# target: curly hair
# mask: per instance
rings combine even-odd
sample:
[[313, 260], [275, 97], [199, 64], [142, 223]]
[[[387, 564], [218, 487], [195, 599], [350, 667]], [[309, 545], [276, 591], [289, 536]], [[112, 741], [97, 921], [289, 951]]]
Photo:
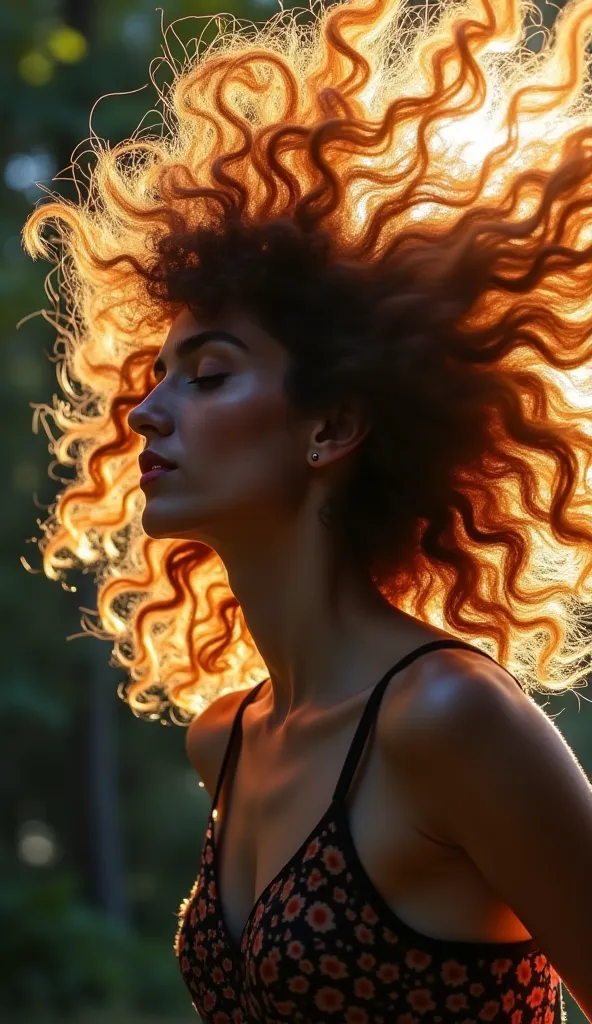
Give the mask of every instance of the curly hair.
[[114, 641], [111, 663], [125, 668], [128, 677], [118, 690], [137, 716], [186, 723], [215, 697], [268, 676], [217, 554], [197, 541], [149, 538], [142, 532], [138, 461], [142, 445], [126, 417], [155, 385], [151, 366], [174, 317], [184, 308], [209, 317], [232, 303], [253, 314], [292, 356], [284, 388], [294, 410], [314, 412], [353, 395], [362, 400], [372, 420], [346, 483], [330, 504], [331, 526], [351, 559], [393, 605], [483, 647], [518, 677], [528, 692], [574, 689], [589, 671], [592, 546], [589, 499], [591, 443], [592, 127], [586, 44], [592, 29], [592, 0], [567, 3], [538, 53], [529, 48], [525, 22], [537, 9], [523, 0], [465, 0], [420, 11], [398, 0], [352, 0], [317, 11], [280, 12], [263, 25], [219, 19], [215, 41], [179, 63], [166, 51], [173, 82], [158, 90], [162, 126], [111, 147], [93, 135], [94, 162], [75, 203], [53, 193], [30, 214], [23, 233], [27, 252], [56, 262], [46, 281], [54, 311], [45, 311], [65, 345], [57, 376], [67, 399], [36, 407], [35, 416], [50, 414], [63, 434], [52, 444], [58, 461], [78, 470], [51, 508], [40, 544], [45, 574], [59, 581], [70, 567], [97, 573], [99, 629], [83, 619], [84, 630]]

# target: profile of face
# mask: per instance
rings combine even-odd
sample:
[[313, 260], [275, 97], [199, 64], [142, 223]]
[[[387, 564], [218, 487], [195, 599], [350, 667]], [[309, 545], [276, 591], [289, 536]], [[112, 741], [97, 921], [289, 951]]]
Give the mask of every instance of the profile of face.
[[[146, 447], [175, 464], [176, 470], [159, 475], [146, 484], [142, 525], [148, 536], [199, 540], [224, 555], [225, 548], [247, 540], [270, 538], [295, 514], [305, 492], [311, 468], [307, 460], [313, 421], [295, 417], [284, 391], [283, 379], [291, 359], [287, 350], [244, 312], [228, 312], [209, 322], [199, 321], [186, 309], [174, 320], [155, 365], [156, 386], [129, 415], [129, 427], [146, 438]], [[180, 353], [177, 346], [191, 338], [195, 340]]]

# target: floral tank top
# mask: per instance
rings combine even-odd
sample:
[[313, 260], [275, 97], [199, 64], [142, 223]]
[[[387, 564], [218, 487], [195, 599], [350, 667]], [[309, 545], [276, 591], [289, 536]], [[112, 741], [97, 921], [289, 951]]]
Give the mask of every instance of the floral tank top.
[[179, 910], [175, 952], [194, 1007], [204, 1024], [277, 1024], [289, 1021], [310, 1024], [477, 1024], [488, 1021], [512, 1024], [566, 1024], [560, 977], [534, 940], [501, 943], [443, 940], [423, 935], [401, 920], [373, 885], [358, 856], [348, 824], [345, 798], [387, 685], [394, 674], [425, 653], [444, 647], [478, 648], [457, 640], [430, 641], [403, 658], [379, 681], [369, 697], [345, 761], [330, 806], [284, 868], [268, 884], [251, 911], [237, 947], [226, 928], [219, 899], [218, 859], [214, 838], [214, 814], [224, 774], [237, 734], [240, 752], [242, 712], [267, 679], [250, 690], [237, 711], [221, 768], [203, 843], [199, 876]]

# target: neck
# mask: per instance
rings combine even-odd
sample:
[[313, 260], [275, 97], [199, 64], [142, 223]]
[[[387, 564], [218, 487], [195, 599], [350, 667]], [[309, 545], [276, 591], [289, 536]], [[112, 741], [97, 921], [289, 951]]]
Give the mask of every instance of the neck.
[[435, 631], [390, 605], [370, 580], [366, 582], [346, 567], [334, 565], [326, 549], [319, 544], [297, 544], [293, 542], [286, 546], [267, 542], [264, 548], [245, 557], [243, 546], [240, 565], [226, 565], [230, 586], [241, 606], [247, 626], [270, 675], [271, 688], [266, 695], [269, 727], [280, 730], [286, 722], [332, 707], [374, 684], [395, 661], [420, 643], [433, 638]]

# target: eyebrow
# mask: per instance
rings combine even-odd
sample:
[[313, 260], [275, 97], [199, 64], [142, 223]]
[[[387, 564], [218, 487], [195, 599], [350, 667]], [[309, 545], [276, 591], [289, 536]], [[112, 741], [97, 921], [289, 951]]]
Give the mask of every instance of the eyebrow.
[[[191, 335], [178, 342], [174, 350], [174, 356], [180, 361], [185, 358], [191, 353], [213, 340], [219, 340], [226, 341], [240, 348], [245, 351], [249, 351], [248, 347], [241, 339], [229, 332], [219, 329], [214, 328]], [[163, 359], [159, 356], [155, 361], [152, 368], [154, 377], [166, 372], [166, 366]]]

